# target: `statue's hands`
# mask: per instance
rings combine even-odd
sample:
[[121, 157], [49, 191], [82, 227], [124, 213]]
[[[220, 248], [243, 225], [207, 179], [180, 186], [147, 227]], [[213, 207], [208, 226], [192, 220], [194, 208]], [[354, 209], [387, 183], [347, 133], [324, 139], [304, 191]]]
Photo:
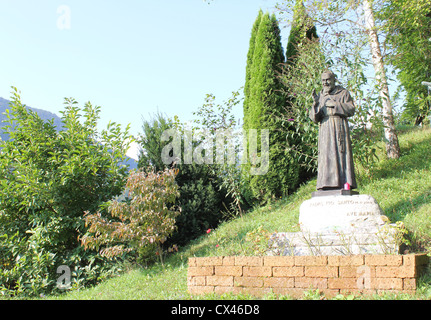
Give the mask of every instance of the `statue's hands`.
[[312, 97], [315, 103], [316, 102], [317, 104], [318, 100], [318, 94], [317, 96], [316, 92], [314, 88], [312, 92]]
[[330, 108], [334, 108], [336, 106], [335, 101], [330, 98], [328, 98], [325, 103], [325, 106]]

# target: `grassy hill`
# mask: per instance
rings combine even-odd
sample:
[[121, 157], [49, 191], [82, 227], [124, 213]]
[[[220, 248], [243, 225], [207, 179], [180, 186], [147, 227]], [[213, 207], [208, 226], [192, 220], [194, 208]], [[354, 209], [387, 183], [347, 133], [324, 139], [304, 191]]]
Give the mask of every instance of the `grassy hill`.
[[[216, 229], [192, 242], [178, 252], [167, 257], [164, 266], [156, 264], [149, 268], [125, 270], [123, 275], [113, 278], [95, 287], [79, 291], [74, 291], [59, 297], [47, 297], [65, 299], [192, 299], [187, 292], [187, 265], [188, 257], [195, 256], [250, 255], [262, 253], [268, 235], [274, 232], [294, 232], [299, 230], [298, 222], [299, 206], [315, 189], [316, 181], [312, 180], [301, 186], [297, 192], [290, 196], [273, 202], [263, 207], [256, 208], [243, 216], [231, 220], [222, 224]], [[403, 221], [409, 232], [408, 236], [411, 242], [410, 252], [431, 251], [431, 128], [409, 130], [400, 136], [402, 155], [399, 160], [385, 160], [382, 143], [380, 153], [380, 160], [370, 168], [357, 168], [358, 181], [360, 193], [372, 195], [392, 222]], [[369, 298], [396, 298], [431, 299], [431, 272], [420, 280], [420, 287], [416, 296], [388, 294], [382, 297], [366, 297]], [[251, 297], [242, 295], [240, 296], [226, 295], [221, 298], [236, 299], [246, 299]], [[214, 294], [196, 298], [220, 298]], [[305, 298], [317, 298], [311, 294], [306, 294]]]

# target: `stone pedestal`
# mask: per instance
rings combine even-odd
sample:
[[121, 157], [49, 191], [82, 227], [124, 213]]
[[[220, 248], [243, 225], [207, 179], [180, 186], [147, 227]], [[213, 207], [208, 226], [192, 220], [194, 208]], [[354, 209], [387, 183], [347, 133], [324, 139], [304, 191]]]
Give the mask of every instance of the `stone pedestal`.
[[316, 196], [303, 202], [300, 208], [299, 222], [301, 231], [296, 233], [277, 233], [272, 236], [269, 243], [270, 248], [268, 254], [273, 255], [337, 255], [360, 254], [397, 254], [399, 248], [396, 240], [397, 236], [397, 230], [394, 226], [389, 224], [377, 202], [371, 195], [365, 195], [355, 194], [351, 195], [340, 195]]
[[385, 224], [385, 217], [376, 200], [371, 195], [354, 195], [350, 196], [325, 196], [312, 198], [303, 202], [300, 208], [300, 213], [299, 220], [301, 231], [309, 233], [317, 233], [340, 232], [346, 233], [357, 232], [375, 232]]

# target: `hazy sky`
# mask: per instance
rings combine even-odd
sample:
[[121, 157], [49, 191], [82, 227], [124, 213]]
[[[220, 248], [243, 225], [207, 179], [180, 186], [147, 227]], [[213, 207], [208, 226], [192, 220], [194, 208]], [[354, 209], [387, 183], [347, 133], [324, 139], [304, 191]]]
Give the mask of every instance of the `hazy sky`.
[[[102, 107], [101, 126], [105, 127], [109, 120], [132, 125], [131, 134], [141, 132], [142, 116], [148, 119], [158, 110], [170, 116], [178, 115], [183, 122], [192, 119], [192, 112], [202, 105], [206, 93], [214, 93], [219, 102], [229, 98], [232, 91], [237, 90], [244, 85], [246, 59], [251, 29], [260, 8], [273, 12], [277, 0], [213, 0], [210, 5], [202, 0], [61, 0], [1, 0], [0, 5], [1, 54], [0, 96], [9, 100], [12, 85], [21, 91], [22, 100], [26, 105], [47, 110], [58, 114], [63, 108], [64, 97], [74, 97], [82, 107], [87, 100]], [[287, 45], [288, 29], [282, 29], [283, 47]], [[242, 106], [238, 106], [237, 116], [242, 117]]]

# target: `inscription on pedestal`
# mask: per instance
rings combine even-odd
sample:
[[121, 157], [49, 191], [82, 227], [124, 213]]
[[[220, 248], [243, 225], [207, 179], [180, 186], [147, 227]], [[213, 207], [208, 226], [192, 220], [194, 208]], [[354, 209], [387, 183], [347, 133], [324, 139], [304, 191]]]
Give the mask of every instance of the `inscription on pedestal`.
[[354, 195], [349, 197], [341, 196], [337, 196], [315, 197], [308, 200], [304, 201], [300, 208], [300, 213], [299, 222], [301, 226], [301, 230], [309, 232], [331, 232], [335, 231], [342, 232], [351, 232], [356, 229], [365, 229], [369, 230], [376, 229], [384, 223], [382, 219], [382, 211], [377, 202], [371, 195]]

